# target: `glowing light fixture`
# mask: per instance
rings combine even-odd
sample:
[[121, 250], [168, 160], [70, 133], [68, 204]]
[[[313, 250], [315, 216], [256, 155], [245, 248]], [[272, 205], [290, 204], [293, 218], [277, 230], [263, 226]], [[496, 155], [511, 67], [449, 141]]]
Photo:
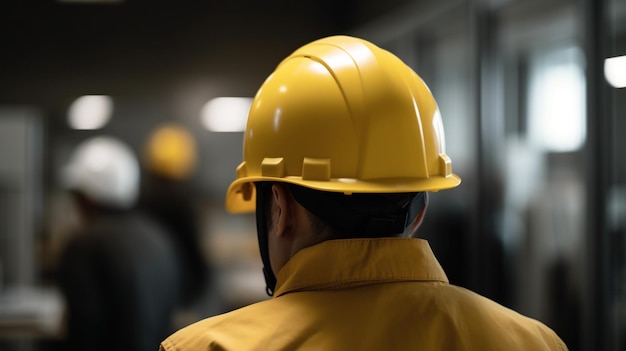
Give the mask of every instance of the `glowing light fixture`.
[[252, 98], [238, 97], [219, 97], [210, 100], [204, 105], [201, 111], [201, 121], [207, 130], [217, 132], [243, 132], [245, 129], [249, 110], [252, 102]]
[[111, 117], [113, 110], [113, 101], [110, 96], [102, 95], [85, 95], [76, 99], [71, 105], [68, 112], [68, 123], [73, 129], [88, 130], [98, 129], [107, 124]]
[[586, 102], [585, 83], [582, 54], [577, 47], [569, 47], [541, 52], [531, 59], [529, 94], [529, 135], [531, 143], [547, 151], [556, 152], [564, 152], [575, 151], [583, 146], [586, 136]]
[[605, 59], [604, 66], [604, 72], [605, 78], [609, 84], [616, 88], [622, 88], [626, 87], [626, 55], [624, 55]]

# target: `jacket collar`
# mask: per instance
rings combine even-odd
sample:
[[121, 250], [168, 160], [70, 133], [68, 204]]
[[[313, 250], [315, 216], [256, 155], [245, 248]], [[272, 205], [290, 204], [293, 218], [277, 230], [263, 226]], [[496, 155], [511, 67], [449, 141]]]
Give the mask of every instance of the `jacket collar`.
[[301, 250], [291, 258], [278, 274], [274, 298], [290, 292], [335, 289], [343, 287], [365, 285], [387, 282], [404, 281], [436, 281], [448, 283], [448, 279], [426, 240], [410, 238], [379, 238], [375, 239], [346, 239], [326, 241]]

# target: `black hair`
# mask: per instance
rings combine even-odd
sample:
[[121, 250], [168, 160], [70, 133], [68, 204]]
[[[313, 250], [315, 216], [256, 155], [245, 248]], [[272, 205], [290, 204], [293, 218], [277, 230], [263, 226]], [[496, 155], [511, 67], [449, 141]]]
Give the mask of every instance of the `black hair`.
[[295, 199], [299, 203], [309, 211], [315, 229], [320, 232], [327, 231], [331, 239], [354, 238], [397, 237], [410, 235], [412, 222], [425, 206], [425, 193], [419, 192], [395, 193], [360, 193], [346, 194], [339, 192], [320, 191], [292, 184], [287, 184]]

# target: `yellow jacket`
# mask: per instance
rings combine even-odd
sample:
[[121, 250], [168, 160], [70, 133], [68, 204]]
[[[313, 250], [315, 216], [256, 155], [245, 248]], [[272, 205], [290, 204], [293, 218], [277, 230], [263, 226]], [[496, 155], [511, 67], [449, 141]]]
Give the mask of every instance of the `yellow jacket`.
[[202, 350], [477, 350], [483, 351], [546, 350], [567, 350], [566, 346], [556, 334], [542, 323], [521, 315], [471, 291], [449, 284], [446, 276], [426, 241], [418, 239], [385, 238], [381, 239], [355, 239], [327, 241], [300, 251], [279, 271], [274, 298], [227, 313], [203, 320], [181, 329], [162, 342], [161, 351]]

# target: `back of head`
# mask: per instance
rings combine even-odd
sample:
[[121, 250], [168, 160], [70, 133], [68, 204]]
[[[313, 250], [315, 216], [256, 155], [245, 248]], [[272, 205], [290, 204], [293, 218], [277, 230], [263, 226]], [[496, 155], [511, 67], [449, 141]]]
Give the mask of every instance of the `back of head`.
[[86, 140], [80, 143], [73, 152], [68, 163], [63, 171], [63, 183], [67, 189], [80, 193], [94, 203], [100, 206], [117, 209], [128, 209], [134, 205], [138, 196], [140, 178], [138, 161], [132, 150], [121, 140], [108, 136], [98, 136]]

